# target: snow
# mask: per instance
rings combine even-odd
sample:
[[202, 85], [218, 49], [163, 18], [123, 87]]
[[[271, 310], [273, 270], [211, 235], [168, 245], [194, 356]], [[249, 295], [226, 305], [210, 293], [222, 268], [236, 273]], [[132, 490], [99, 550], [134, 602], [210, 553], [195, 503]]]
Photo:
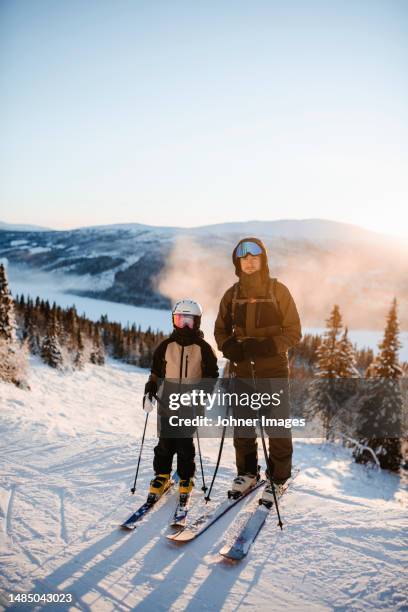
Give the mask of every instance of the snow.
[[32, 254], [37, 254], [41, 253], [50, 252], [52, 248], [39, 246], [35, 246], [29, 249], [31, 255]]
[[[277, 531], [275, 515], [270, 516], [246, 559], [238, 564], [225, 562], [218, 553], [227, 538], [226, 530], [236, 516], [242, 521], [247, 508], [239, 506], [196, 541], [180, 546], [166, 540], [167, 523], [175, 502], [174, 494], [132, 533], [124, 533], [116, 527], [146, 498], [155, 438], [155, 418], [150, 418], [138, 485], [134, 496], [130, 495], [145, 416], [141, 409], [141, 397], [147, 371], [111, 361], [104, 367], [87, 365], [84, 371], [61, 374], [31, 358], [29, 392], [0, 382], [1, 485], [0, 489], [1, 545], [0, 604], [6, 605], [8, 593], [25, 592], [39, 593], [72, 592], [76, 607], [57, 605], [58, 609], [93, 610], [186, 610], [229, 610], [244, 609], [275, 610], [407, 609], [408, 523], [408, 491], [396, 475], [369, 470], [352, 462], [349, 451], [339, 446], [301, 440], [295, 440], [295, 462], [302, 471], [281, 503], [284, 532]], [[220, 501], [235, 472], [231, 440], [227, 440], [213, 499]], [[201, 443], [207, 480], [214, 469], [218, 441], [204, 438]], [[203, 509], [198, 479], [192, 509], [192, 519]]]
[[13, 240], [10, 242], [10, 246], [19, 246], [28, 244], [28, 241], [24, 239], [22, 240]]

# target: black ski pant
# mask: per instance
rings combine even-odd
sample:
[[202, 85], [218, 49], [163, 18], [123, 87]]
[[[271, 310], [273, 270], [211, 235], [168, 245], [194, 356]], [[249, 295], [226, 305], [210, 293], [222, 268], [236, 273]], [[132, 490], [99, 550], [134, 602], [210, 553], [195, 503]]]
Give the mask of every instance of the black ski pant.
[[[272, 470], [272, 478], [275, 482], [284, 481], [291, 476], [293, 448], [290, 429], [279, 429], [265, 426], [264, 433], [269, 455], [269, 460]], [[246, 474], [256, 475], [258, 471], [258, 450], [257, 433], [254, 427], [244, 427], [236, 426], [234, 430], [234, 444], [236, 459], [237, 473], [241, 475]], [[283, 387], [285, 392], [282, 396], [281, 406], [273, 411], [259, 411], [266, 417], [289, 417], [289, 389], [288, 380], [282, 375], [272, 377], [279, 378], [279, 387]], [[246, 418], [256, 416], [253, 412], [238, 406], [234, 410], [235, 415]], [[258, 390], [265, 390], [262, 386], [262, 381], [258, 381]], [[260, 448], [262, 456], [264, 451]]]
[[168, 438], [160, 437], [157, 445], [154, 450], [154, 459], [153, 466], [155, 474], [171, 474], [174, 454], [177, 454], [177, 472], [181, 480], [189, 479], [195, 475], [195, 447], [192, 437], [186, 438]]

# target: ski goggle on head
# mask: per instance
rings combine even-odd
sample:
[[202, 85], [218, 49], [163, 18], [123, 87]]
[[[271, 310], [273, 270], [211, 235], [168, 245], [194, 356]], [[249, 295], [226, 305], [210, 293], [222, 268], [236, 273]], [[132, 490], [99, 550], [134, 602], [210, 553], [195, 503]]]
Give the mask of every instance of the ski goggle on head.
[[182, 329], [186, 327], [190, 328], [191, 330], [199, 328], [199, 319], [201, 318], [195, 315], [187, 314], [177, 313], [173, 315], [173, 325], [178, 328]]
[[235, 251], [235, 256], [239, 258], [245, 257], [246, 255], [250, 254], [254, 256], [261, 255], [263, 252], [262, 248], [256, 243], [251, 241], [245, 241], [240, 243], [237, 247]]

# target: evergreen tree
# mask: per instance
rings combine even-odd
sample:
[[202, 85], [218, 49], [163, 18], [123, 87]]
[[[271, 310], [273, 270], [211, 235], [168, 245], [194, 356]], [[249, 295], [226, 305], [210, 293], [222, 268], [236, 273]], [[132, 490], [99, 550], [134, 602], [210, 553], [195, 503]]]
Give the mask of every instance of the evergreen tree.
[[74, 360], [74, 367], [77, 369], [81, 369], [81, 371], [84, 367], [84, 345], [83, 343], [81, 330], [78, 327], [77, 334], [77, 351]]
[[78, 349], [77, 339], [78, 341], [78, 319], [75, 307], [70, 307], [66, 313], [65, 324], [65, 329], [67, 341], [68, 351], [73, 352]]
[[11, 382], [22, 387], [25, 383], [24, 381], [27, 357], [25, 352], [17, 341], [15, 311], [14, 302], [9, 290], [6, 271], [4, 265], [0, 263], [0, 378], [7, 382]]
[[337, 370], [338, 378], [335, 383], [336, 389], [336, 402], [338, 407], [335, 426], [338, 431], [345, 435], [354, 435], [355, 429], [356, 414], [355, 405], [356, 399], [361, 388], [360, 379], [360, 375], [356, 366], [356, 352], [351, 342], [348, 337], [348, 329], [346, 326], [338, 344], [338, 366]]
[[47, 332], [42, 345], [41, 356], [44, 362], [51, 367], [59, 369], [63, 367], [63, 358], [61, 348], [59, 341], [59, 327], [57, 318], [55, 310], [51, 315], [47, 329]]
[[93, 347], [90, 355], [90, 359], [91, 363], [98, 365], [105, 365], [105, 353], [104, 348], [102, 343], [100, 329], [98, 324], [94, 325], [93, 338]]
[[[369, 369], [365, 392], [359, 403], [359, 415], [358, 436], [361, 443], [371, 448], [378, 457], [381, 467], [389, 470], [398, 471], [402, 460], [400, 434], [403, 403], [400, 382], [402, 371], [398, 361], [398, 351], [400, 347], [399, 337], [399, 329], [396, 298], [394, 299], [388, 315], [383, 339], [379, 346], [380, 352]], [[367, 453], [356, 450], [354, 454], [357, 462], [365, 463], [373, 458]]]
[[113, 356], [117, 359], [123, 359], [125, 355], [124, 334], [121, 326], [117, 324], [115, 326], [113, 338]]
[[338, 348], [338, 362], [337, 373], [340, 378], [357, 378], [359, 375], [356, 365], [356, 352], [351, 342], [348, 337], [348, 328], [346, 327], [339, 341]]
[[4, 265], [0, 263], [0, 339], [9, 345], [16, 341], [16, 325], [14, 307], [14, 302], [9, 289], [6, 272]]
[[342, 320], [339, 307], [335, 304], [329, 318], [326, 321], [326, 330], [323, 335], [322, 341], [317, 351], [318, 361], [318, 370], [317, 374], [319, 378], [334, 378], [338, 377], [339, 364], [340, 360], [340, 345], [339, 338], [342, 328]]
[[374, 359], [374, 354], [372, 348], [363, 348], [356, 351], [356, 366], [360, 374], [364, 374], [372, 363]]
[[339, 307], [335, 304], [329, 317], [326, 321], [326, 330], [323, 335], [321, 343], [317, 350], [317, 360], [316, 377], [311, 386], [310, 396], [308, 402], [308, 411], [311, 416], [319, 415], [323, 424], [326, 440], [332, 436], [332, 422], [345, 400], [342, 387], [343, 383], [340, 377], [353, 369], [352, 354], [346, 332], [341, 339], [342, 321]]
[[35, 355], [40, 353], [40, 344], [38, 332], [33, 320], [33, 312], [29, 304], [25, 307], [24, 318], [24, 329], [23, 338], [30, 353]]

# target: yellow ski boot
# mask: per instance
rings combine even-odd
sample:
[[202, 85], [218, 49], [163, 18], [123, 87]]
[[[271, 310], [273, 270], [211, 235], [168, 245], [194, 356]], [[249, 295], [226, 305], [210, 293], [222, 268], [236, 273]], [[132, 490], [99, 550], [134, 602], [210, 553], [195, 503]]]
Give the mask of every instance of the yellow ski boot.
[[154, 495], [159, 497], [166, 491], [169, 486], [170, 482], [170, 474], [158, 474], [151, 480], [149, 490], [149, 495]]
[[190, 494], [194, 486], [194, 478], [190, 478], [185, 480], [180, 480], [179, 485], [179, 494], [182, 495], [186, 495]]

